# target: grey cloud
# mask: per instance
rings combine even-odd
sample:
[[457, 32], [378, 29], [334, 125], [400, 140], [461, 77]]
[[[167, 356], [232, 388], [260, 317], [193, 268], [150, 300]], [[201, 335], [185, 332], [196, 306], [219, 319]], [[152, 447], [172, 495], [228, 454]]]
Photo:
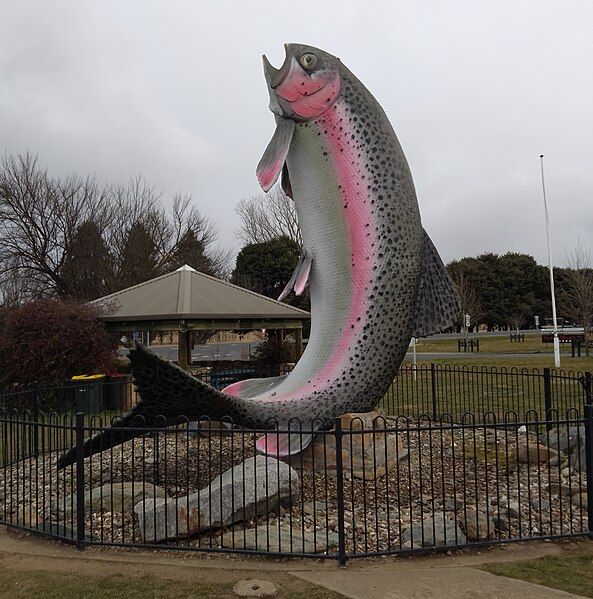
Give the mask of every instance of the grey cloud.
[[199, 207], [219, 225], [223, 244], [237, 248], [235, 203], [259, 191], [253, 170], [274, 128], [259, 59], [264, 51], [276, 65], [282, 61], [284, 41], [301, 41], [322, 47], [341, 57], [379, 99], [392, 121], [407, 154], [415, 178], [424, 222], [446, 260], [487, 251], [526, 251], [546, 262], [538, 155], [546, 154], [546, 176], [553, 223], [554, 252], [559, 262], [578, 239], [592, 246], [593, 210], [593, 80], [589, 74], [593, 58], [593, 5], [587, 1], [498, 1], [319, 2], [312, 5], [271, 2], [198, 2], [194, 1], [103, 3], [76, 0], [49, 3], [0, 0], [0, 151], [34, 150], [53, 173], [94, 173], [103, 181], [123, 181], [140, 172], [169, 198], [177, 191], [191, 193]]

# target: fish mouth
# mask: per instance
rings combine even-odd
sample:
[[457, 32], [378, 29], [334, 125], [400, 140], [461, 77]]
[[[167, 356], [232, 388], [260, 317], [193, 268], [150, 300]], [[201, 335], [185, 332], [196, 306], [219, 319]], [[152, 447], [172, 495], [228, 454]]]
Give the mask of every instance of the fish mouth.
[[309, 72], [304, 69], [295, 56], [295, 48], [293, 44], [285, 44], [285, 58], [281, 68], [275, 68], [264, 54], [263, 59], [264, 72], [270, 98], [269, 107], [272, 112], [279, 117], [286, 118], [299, 122], [306, 121], [319, 116], [329, 108], [339, 96], [340, 88], [339, 74], [336, 69], [317, 70]]
[[292, 59], [289, 52], [288, 44], [284, 44], [285, 54], [285, 59], [280, 69], [275, 68], [269, 61], [265, 55], [263, 55], [264, 71], [266, 80], [271, 89], [277, 88], [284, 80], [290, 71]]

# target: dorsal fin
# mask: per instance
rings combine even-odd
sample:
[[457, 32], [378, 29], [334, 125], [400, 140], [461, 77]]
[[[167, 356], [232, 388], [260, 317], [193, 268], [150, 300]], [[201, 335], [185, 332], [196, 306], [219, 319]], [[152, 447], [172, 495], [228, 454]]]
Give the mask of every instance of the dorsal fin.
[[461, 308], [460, 300], [456, 288], [447, 271], [435, 247], [427, 233], [423, 230], [422, 261], [422, 273], [417, 303], [418, 307], [413, 335], [415, 337], [421, 337], [440, 332], [453, 326], [459, 319]]

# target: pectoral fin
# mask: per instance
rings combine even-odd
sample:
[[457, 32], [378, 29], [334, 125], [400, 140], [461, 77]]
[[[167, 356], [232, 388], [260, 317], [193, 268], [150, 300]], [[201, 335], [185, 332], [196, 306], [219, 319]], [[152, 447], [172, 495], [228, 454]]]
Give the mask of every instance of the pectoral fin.
[[428, 234], [424, 231], [422, 254], [422, 275], [417, 302], [418, 310], [413, 335], [415, 337], [421, 337], [440, 332], [454, 325], [458, 320], [461, 309], [460, 300], [456, 288], [449, 275], [439, 255]]
[[278, 301], [283, 301], [293, 289], [296, 295], [301, 295], [306, 286], [310, 273], [312, 262], [312, 258], [308, 256], [306, 252], [303, 252], [299, 258], [299, 259], [291, 277], [279, 297], [278, 296]]
[[293, 135], [295, 125], [293, 120], [282, 118], [277, 118], [277, 126], [273, 136], [265, 150], [256, 170], [257, 177], [263, 190], [267, 192], [274, 184], [278, 178], [283, 168]]
[[307, 284], [311, 269], [312, 263], [312, 258], [306, 255], [305, 256], [304, 262], [297, 275], [294, 286], [294, 291], [296, 295], [301, 295], [305, 289]]
[[282, 170], [281, 183], [282, 188], [285, 193], [289, 198], [294, 199], [293, 196], [292, 188], [290, 179], [287, 165], [285, 163]]

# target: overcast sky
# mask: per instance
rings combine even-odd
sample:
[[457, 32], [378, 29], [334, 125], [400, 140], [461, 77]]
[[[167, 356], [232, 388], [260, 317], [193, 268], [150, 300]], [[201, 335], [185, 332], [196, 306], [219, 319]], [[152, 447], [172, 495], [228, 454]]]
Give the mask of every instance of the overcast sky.
[[221, 243], [237, 250], [235, 205], [239, 199], [259, 193], [254, 169], [274, 129], [260, 60], [264, 52], [277, 67], [283, 62], [283, 42], [304, 42], [334, 53], [361, 79], [384, 107], [400, 139], [414, 175], [424, 224], [446, 261], [487, 251], [532, 253], [542, 263], [547, 263], [538, 154], [544, 154], [555, 258], [560, 263], [579, 238], [590, 248], [593, 244], [593, 8], [592, 0], [432, 1], [411, 0], [310, 2], [202, 1], [50, 1], [0, 0], [0, 152], [34, 151], [53, 174], [94, 174], [103, 182], [122, 182], [139, 173], [161, 190], [165, 202], [176, 192], [190, 193], [201, 210], [219, 226]]

